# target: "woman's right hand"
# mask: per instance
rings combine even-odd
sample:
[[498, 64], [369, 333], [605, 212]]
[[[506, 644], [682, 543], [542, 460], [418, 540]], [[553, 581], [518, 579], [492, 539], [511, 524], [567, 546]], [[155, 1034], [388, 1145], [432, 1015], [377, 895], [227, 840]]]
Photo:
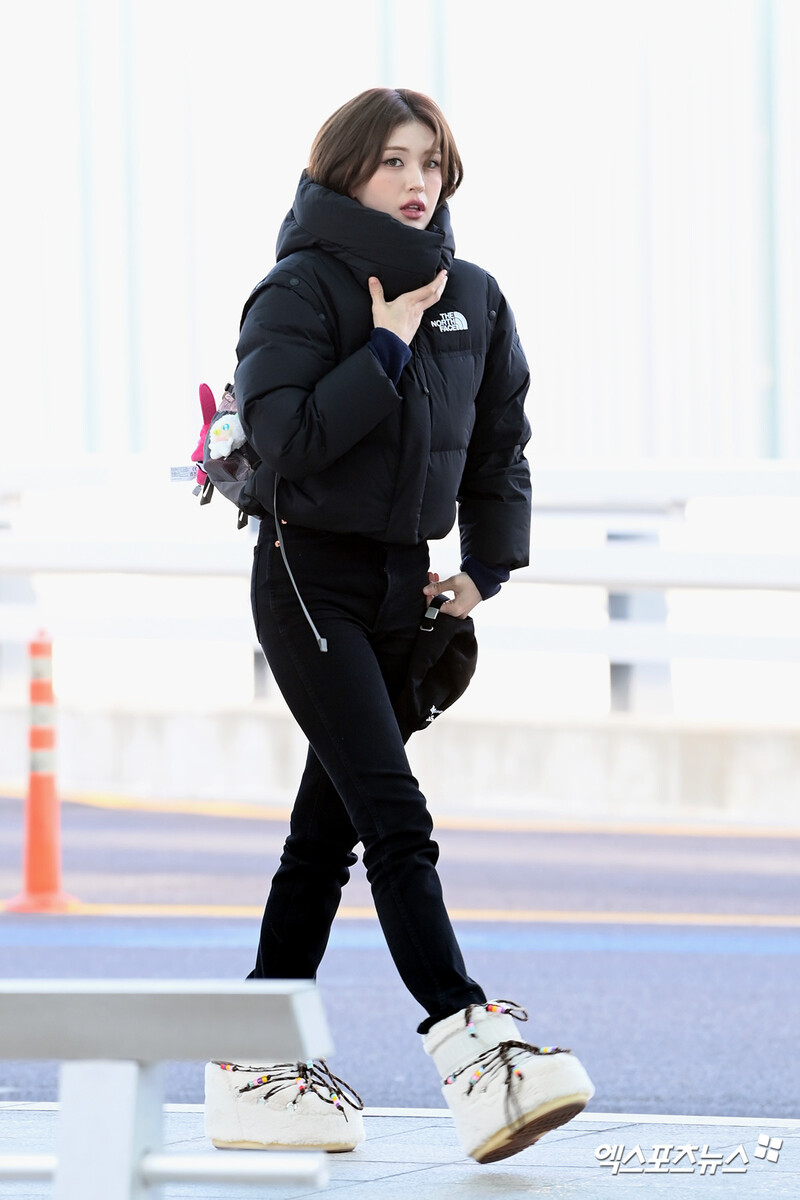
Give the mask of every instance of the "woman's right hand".
[[424, 311], [439, 300], [444, 290], [447, 280], [447, 273], [443, 268], [431, 283], [413, 291], [399, 295], [394, 301], [385, 301], [383, 288], [378, 277], [370, 277], [368, 283], [372, 304], [374, 326], [388, 329], [403, 340], [406, 344], [410, 344], [420, 324]]

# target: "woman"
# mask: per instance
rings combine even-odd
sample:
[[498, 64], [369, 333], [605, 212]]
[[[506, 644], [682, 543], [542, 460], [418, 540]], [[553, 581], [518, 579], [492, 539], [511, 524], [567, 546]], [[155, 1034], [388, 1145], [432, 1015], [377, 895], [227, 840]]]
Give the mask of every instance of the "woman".
[[[493, 1161], [519, 1151], [584, 1108], [594, 1089], [578, 1060], [566, 1050], [542, 1051], [521, 1041], [508, 1004], [492, 1003], [467, 972], [443, 902], [430, 816], [406, 756], [398, 705], [421, 617], [431, 597], [452, 592], [441, 611], [458, 619], [498, 591], [512, 569], [528, 562], [530, 510], [529, 468], [522, 452], [530, 434], [523, 407], [530, 376], [511, 313], [493, 277], [455, 257], [447, 203], [461, 181], [462, 165], [451, 131], [435, 102], [417, 92], [372, 88], [341, 107], [320, 130], [278, 240], [277, 265], [251, 295], [243, 314], [235, 386], [242, 425], [262, 461], [249, 490], [271, 519], [263, 520], [251, 580], [257, 634], [278, 685], [310, 746], [279, 869], [271, 884], [252, 978], [315, 978], [359, 841], [379, 920], [399, 974], [426, 1014], [418, 1029], [437, 1068], [465, 1151], [480, 1161]], [[207, 1132], [218, 1145], [309, 1145], [349, 1150], [363, 1138], [358, 1097], [338, 1097], [342, 1084], [319, 1067], [207, 1065]], [[462, 568], [443, 582], [429, 568], [427, 541], [447, 535], [458, 514]]]

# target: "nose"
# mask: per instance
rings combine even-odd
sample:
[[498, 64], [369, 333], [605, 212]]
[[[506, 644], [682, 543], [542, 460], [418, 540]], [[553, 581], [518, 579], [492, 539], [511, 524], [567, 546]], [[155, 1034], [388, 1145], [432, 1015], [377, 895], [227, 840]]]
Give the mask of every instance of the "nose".
[[423, 191], [425, 187], [425, 183], [423, 174], [421, 168], [411, 166], [407, 178], [407, 184], [410, 190], [417, 192]]

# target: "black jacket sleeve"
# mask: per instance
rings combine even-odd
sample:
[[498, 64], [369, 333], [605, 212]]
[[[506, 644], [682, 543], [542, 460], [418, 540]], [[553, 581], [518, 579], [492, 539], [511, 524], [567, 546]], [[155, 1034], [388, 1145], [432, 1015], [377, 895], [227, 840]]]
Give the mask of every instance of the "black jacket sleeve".
[[462, 560], [470, 555], [484, 562], [515, 568], [527, 565], [529, 560], [531, 505], [530, 469], [523, 452], [531, 433], [524, 407], [530, 381], [528, 365], [519, 340], [513, 314], [499, 291], [493, 302], [496, 315], [482, 381], [476, 397], [476, 415], [459, 492], [459, 520]]
[[310, 285], [294, 276], [279, 278], [263, 287], [244, 315], [237, 351], [238, 364], [235, 379], [238, 410], [246, 436], [264, 463], [287, 480], [300, 480], [325, 469], [355, 445], [401, 403], [397, 390], [368, 344], [369, 328], [365, 331], [364, 345], [339, 362], [335, 345], [332, 318]]

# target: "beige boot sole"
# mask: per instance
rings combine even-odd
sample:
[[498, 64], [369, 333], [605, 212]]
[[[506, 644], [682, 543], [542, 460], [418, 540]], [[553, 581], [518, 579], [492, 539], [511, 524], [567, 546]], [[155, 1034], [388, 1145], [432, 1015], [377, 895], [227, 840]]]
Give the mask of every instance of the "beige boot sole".
[[215, 1139], [211, 1139], [215, 1148], [223, 1150], [227, 1149], [234, 1150], [246, 1149], [284, 1151], [322, 1151], [330, 1153], [341, 1153], [353, 1151], [356, 1147], [352, 1145], [338, 1144], [304, 1145], [275, 1143], [267, 1144], [259, 1142], [243, 1140], [239, 1141], [223, 1141]]
[[485, 1164], [496, 1162], [516, 1154], [534, 1143], [547, 1133], [565, 1124], [583, 1110], [591, 1097], [583, 1093], [574, 1093], [545, 1104], [526, 1116], [521, 1123], [515, 1123], [505, 1127], [472, 1152], [471, 1157], [480, 1163]]

